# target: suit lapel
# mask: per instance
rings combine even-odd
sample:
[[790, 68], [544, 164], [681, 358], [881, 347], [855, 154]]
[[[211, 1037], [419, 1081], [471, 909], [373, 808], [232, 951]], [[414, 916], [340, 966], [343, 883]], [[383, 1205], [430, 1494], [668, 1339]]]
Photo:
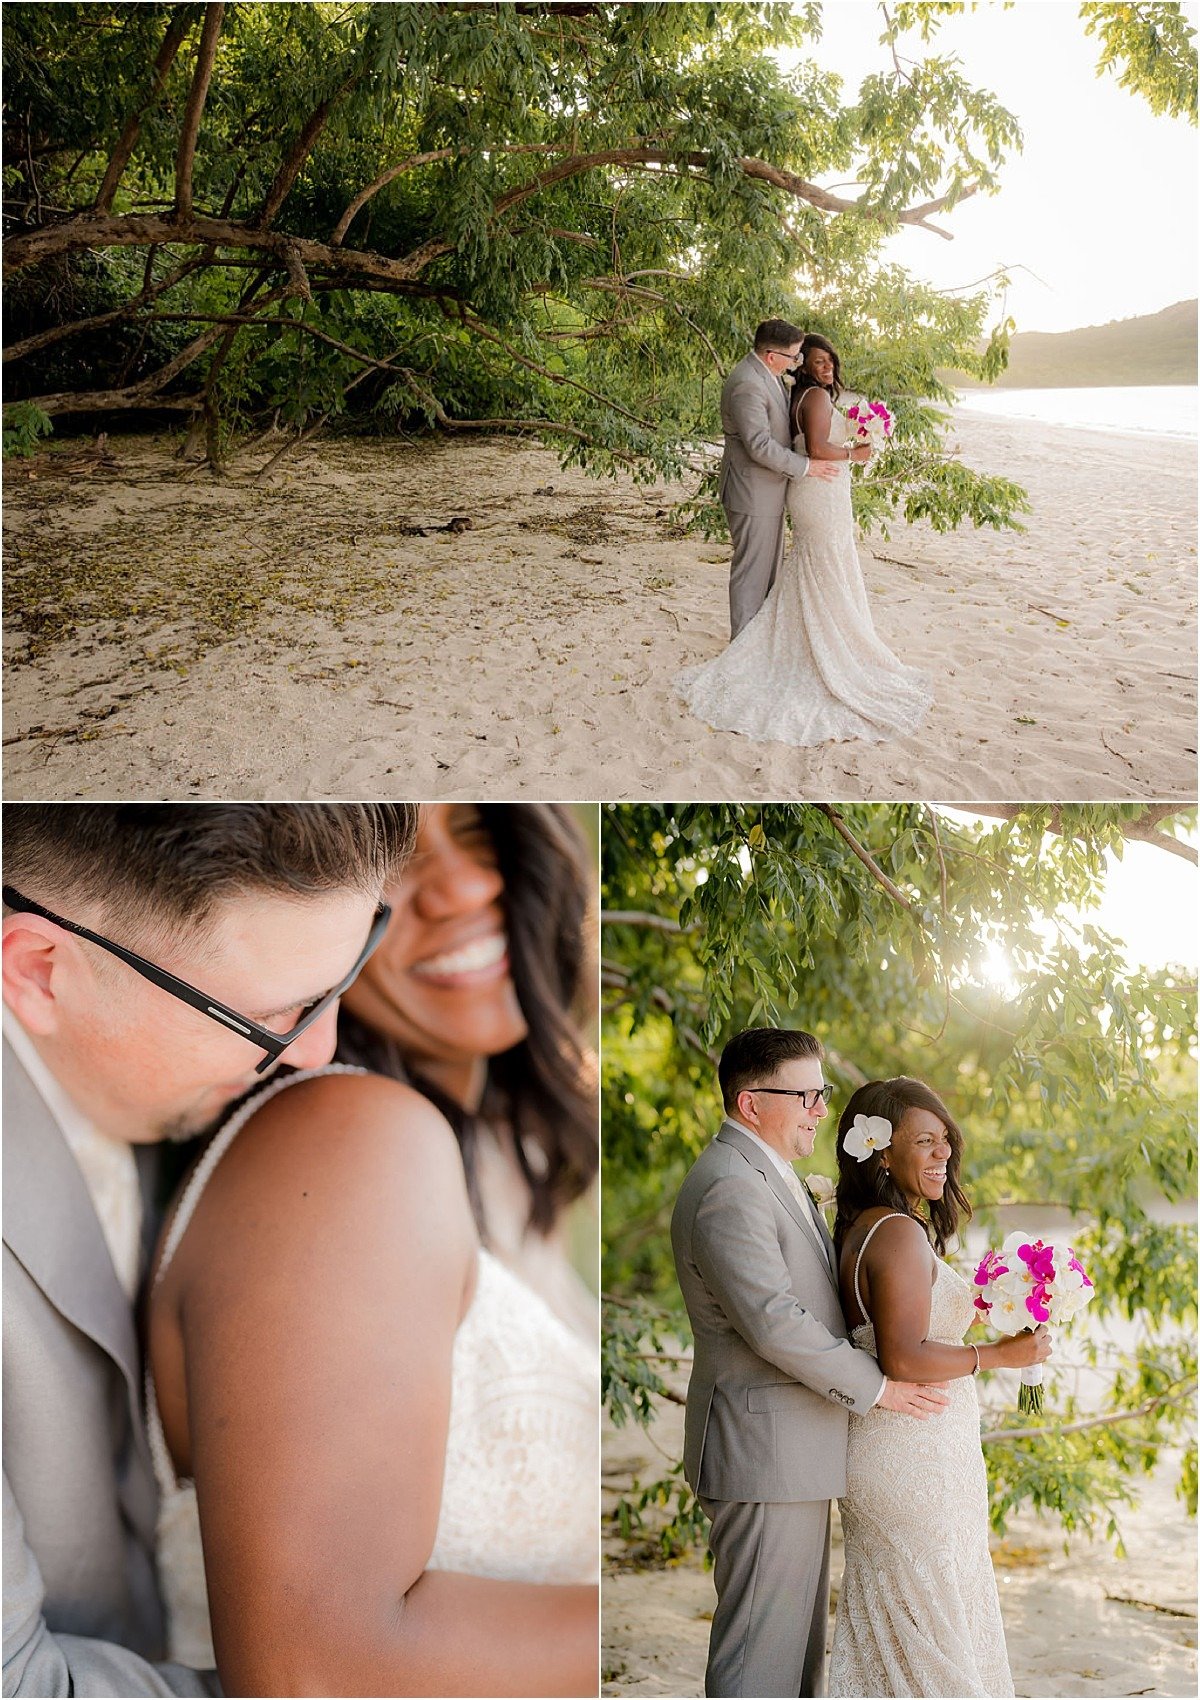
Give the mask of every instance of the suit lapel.
[[785, 425], [787, 411], [785, 393], [780, 382], [755, 354], [748, 357], [753, 361], [759, 372], [767, 390], [769, 405], [778, 412], [783, 412]]
[[[131, 1305], [120, 1285], [86, 1185], [59, 1126], [9, 1045], [4, 1046], [3, 1154], [4, 1158], [3, 1239], [61, 1316], [100, 1346], [114, 1361], [125, 1378], [134, 1448], [152, 1481], [152, 1468], [141, 1411], [141, 1362]], [[153, 1492], [147, 1499], [135, 1479], [128, 1483], [129, 1508], [136, 1521], [143, 1524], [148, 1513], [153, 1530]]]
[[778, 1198], [794, 1219], [807, 1233], [820, 1253], [823, 1265], [836, 1292], [838, 1288], [832, 1243], [823, 1223], [819, 1223], [815, 1209], [808, 1209], [793, 1196], [775, 1165], [759, 1147], [729, 1121], [725, 1121], [716, 1136], [724, 1142], [731, 1144], [762, 1174]]

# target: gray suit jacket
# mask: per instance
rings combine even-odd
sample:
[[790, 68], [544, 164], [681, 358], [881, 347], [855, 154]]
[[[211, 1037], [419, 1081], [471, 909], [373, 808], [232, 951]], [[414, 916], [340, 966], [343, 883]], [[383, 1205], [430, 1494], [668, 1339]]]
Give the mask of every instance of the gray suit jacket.
[[164, 1662], [163, 1615], [155, 1571], [156, 1489], [141, 1408], [141, 1357], [130, 1304], [118, 1280], [84, 1180], [55, 1120], [9, 1047], [4, 1046], [3, 1209], [4, 1694], [9, 1695], [188, 1695], [220, 1693], [215, 1676]]
[[789, 1502], [832, 1498], [845, 1493], [848, 1414], [871, 1408], [884, 1382], [875, 1358], [849, 1344], [837, 1286], [833, 1246], [826, 1229], [792, 1195], [767, 1155], [728, 1120], [688, 1173], [676, 1201], [671, 1228], [676, 1269], [696, 1341], [686, 1407], [684, 1465], [687, 1482], [704, 1498], [760, 1502]]
[[784, 511], [789, 480], [807, 475], [808, 458], [792, 451], [787, 398], [780, 382], [752, 352], [735, 366], [724, 383], [720, 401], [724, 448], [718, 491], [719, 497], [727, 513], [751, 513], [766, 518], [778, 518]]

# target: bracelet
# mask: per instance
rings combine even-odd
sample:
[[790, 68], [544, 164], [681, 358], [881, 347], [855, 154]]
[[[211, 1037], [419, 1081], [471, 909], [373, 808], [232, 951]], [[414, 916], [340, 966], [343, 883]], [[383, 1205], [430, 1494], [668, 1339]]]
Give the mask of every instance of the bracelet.
[[975, 1365], [971, 1372], [972, 1375], [978, 1375], [980, 1368], [979, 1350], [978, 1345], [972, 1343], [971, 1348], [975, 1355]]

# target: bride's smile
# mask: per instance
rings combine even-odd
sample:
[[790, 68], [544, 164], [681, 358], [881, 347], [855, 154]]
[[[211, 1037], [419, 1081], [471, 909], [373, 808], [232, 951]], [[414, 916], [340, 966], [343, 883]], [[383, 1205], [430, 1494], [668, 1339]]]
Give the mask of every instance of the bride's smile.
[[892, 1144], [887, 1154], [887, 1165], [896, 1184], [914, 1207], [924, 1200], [940, 1199], [943, 1195], [952, 1148], [946, 1128], [935, 1114], [923, 1108], [910, 1107], [896, 1130]]
[[527, 1027], [512, 975], [505, 897], [506, 881], [491, 837], [476, 806], [439, 803], [422, 806], [415, 856], [400, 883], [389, 894], [394, 916], [369, 975], [359, 976], [346, 1007], [365, 1021], [392, 1034], [426, 1077], [468, 1108], [481, 1090], [485, 1059], [512, 1049], [526, 1037]]
[[508, 973], [507, 939], [504, 930], [489, 929], [470, 938], [458, 946], [414, 962], [408, 971], [420, 979], [446, 984], [477, 983], [506, 977]]

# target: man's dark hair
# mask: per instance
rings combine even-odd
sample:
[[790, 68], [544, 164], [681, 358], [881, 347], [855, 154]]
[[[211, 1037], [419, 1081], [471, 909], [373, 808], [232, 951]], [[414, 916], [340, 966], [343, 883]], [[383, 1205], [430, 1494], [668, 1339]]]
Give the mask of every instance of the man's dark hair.
[[23, 895], [74, 918], [71, 910], [80, 904], [99, 905], [107, 924], [116, 921], [127, 938], [161, 930], [199, 927], [222, 899], [238, 891], [308, 896], [349, 888], [373, 895], [398, 873], [412, 846], [417, 809], [408, 803], [282, 804], [255, 803], [133, 804], [82, 803], [78, 804], [7, 804], [3, 809], [5, 880]]
[[752, 1086], [771, 1084], [780, 1066], [789, 1061], [805, 1058], [824, 1058], [823, 1046], [815, 1036], [801, 1030], [785, 1030], [770, 1028], [753, 1028], [736, 1034], [724, 1047], [718, 1065], [718, 1076], [726, 1113], [737, 1115], [737, 1099], [739, 1092]]
[[805, 332], [798, 327], [786, 320], [776, 318], [764, 321], [757, 326], [754, 339], [754, 350], [758, 353], [770, 351], [784, 352], [803, 341]]

